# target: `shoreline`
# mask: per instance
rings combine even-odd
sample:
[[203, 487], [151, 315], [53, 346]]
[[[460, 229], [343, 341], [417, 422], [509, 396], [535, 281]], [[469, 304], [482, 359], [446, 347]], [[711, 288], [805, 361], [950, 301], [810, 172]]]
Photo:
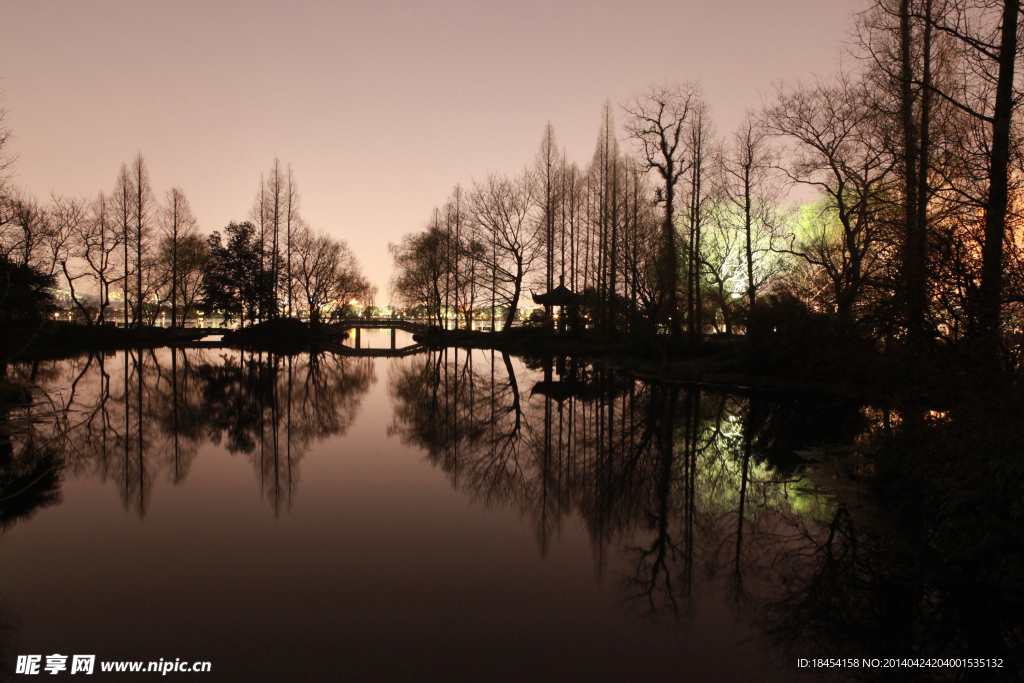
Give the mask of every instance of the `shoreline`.
[[[969, 375], [936, 368], [913, 367], [906, 359], [877, 352], [838, 354], [833, 349], [817, 349], [811, 344], [789, 344], [767, 351], [745, 335], [715, 335], [698, 342], [655, 337], [609, 337], [591, 333], [566, 333], [537, 328], [515, 328], [500, 332], [431, 329], [411, 335], [414, 341], [430, 349], [452, 348], [488, 349], [536, 360], [568, 357], [624, 373], [642, 381], [667, 382], [741, 393], [790, 393], [824, 395], [886, 403], [913, 394], [930, 401], [943, 402], [975, 382]], [[62, 322], [47, 322], [11, 362], [20, 363], [66, 358], [87, 354], [133, 349], [182, 348], [227, 348], [274, 352], [289, 355], [321, 350], [345, 337], [342, 324], [328, 324], [315, 329], [296, 318], [281, 318], [233, 331], [229, 329], [89, 326]], [[214, 343], [201, 341], [213, 331], [223, 337]]]

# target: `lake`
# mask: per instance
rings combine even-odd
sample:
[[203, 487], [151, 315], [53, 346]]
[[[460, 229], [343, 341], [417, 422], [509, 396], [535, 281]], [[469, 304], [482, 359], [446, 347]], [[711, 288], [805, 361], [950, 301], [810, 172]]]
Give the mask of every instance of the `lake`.
[[[797, 658], [858, 656], [930, 618], [875, 603], [868, 619], [861, 612], [878, 594], [908, 585], [904, 565], [884, 564], [873, 544], [872, 513], [844, 483], [857, 478], [859, 444], [894, 420], [890, 412], [843, 401], [647, 383], [569, 359], [529, 362], [497, 352], [447, 349], [390, 359], [328, 353], [285, 357], [227, 349], [157, 349], [51, 361], [16, 368], [39, 387], [33, 407], [8, 412], [0, 425], [0, 532], [0, 649], [8, 672], [19, 655], [93, 654], [98, 662], [124, 661], [211, 662], [201, 681], [627, 681], [658, 677], [690, 681], [808, 681]], [[362, 346], [389, 348], [390, 332], [364, 330]]]

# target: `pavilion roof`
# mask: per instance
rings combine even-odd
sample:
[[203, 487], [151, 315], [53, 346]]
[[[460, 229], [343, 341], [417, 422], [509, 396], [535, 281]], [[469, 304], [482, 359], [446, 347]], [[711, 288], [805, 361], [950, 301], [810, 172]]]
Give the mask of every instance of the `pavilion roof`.
[[531, 292], [534, 302], [541, 305], [562, 306], [569, 306], [575, 304], [579, 297], [578, 295], [574, 293], [562, 284], [548, 292], [540, 294]]

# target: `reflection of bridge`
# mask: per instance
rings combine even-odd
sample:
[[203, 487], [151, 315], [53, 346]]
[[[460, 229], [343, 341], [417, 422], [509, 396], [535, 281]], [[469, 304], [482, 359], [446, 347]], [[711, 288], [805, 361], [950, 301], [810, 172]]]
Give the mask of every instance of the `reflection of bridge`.
[[426, 351], [428, 347], [422, 344], [415, 344], [400, 348], [358, 348], [350, 347], [334, 342], [322, 343], [322, 348], [330, 352], [340, 356], [355, 357], [403, 357], [420, 353]]
[[[211, 327], [209, 328], [191, 328], [175, 330], [173, 332], [174, 341], [171, 343], [178, 348], [224, 348], [221, 338], [228, 329], [222, 328]], [[207, 340], [208, 337], [218, 337], [214, 340]]]

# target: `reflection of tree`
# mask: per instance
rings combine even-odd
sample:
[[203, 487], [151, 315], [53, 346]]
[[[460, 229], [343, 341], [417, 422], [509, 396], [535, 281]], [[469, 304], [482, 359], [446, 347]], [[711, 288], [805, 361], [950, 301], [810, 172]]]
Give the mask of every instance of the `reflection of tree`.
[[[66, 469], [61, 454], [66, 432], [60, 412], [48, 401], [37, 401], [40, 405], [13, 406], [9, 405], [0, 406], [0, 534], [5, 533], [20, 521], [29, 520], [39, 509], [60, 503], [61, 499], [61, 484]], [[39, 374], [38, 363], [29, 372]]]
[[16, 455], [11, 437], [0, 433], [0, 533], [5, 533], [18, 522], [31, 518], [37, 510], [60, 502], [61, 465], [59, 455], [51, 448], [38, 448], [34, 439], [25, 440]]
[[173, 483], [180, 483], [186, 476], [203, 437], [202, 424], [206, 410], [201, 400], [202, 395], [199, 385], [199, 376], [195, 369], [192, 356], [182, 350], [172, 349], [170, 363], [157, 366], [159, 381], [155, 387], [154, 396], [155, 417], [161, 433], [166, 437], [160, 446], [164, 454], [160, 459], [167, 463], [168, 473]]
[[[389, 431], [428, 449], [428, 458], [448, 473], [454, 484], [489, 504], [513, 504], [533, 520], [542, 552], [560, 527], [563, 516], [578, 510], [586, 521], [599, 556], [620, 530], [632, 530], [650, 495], [654, 480], [646, 474], [658, 467], [657, 441], [672, 437], [658, 436], [651, 422], [642, 418], [650, 408], [651, 390], [612, 373], [560, 362], [561, 382], [547, 380], [533, 384], [532, 397], [523, 396], [524, 370], [516, 370], [510, 357], [498, 353], [450, 349], [411, 359], [393, 367], [390, 384], [394, 405], [394, 421]], [[549, 364], [545, 377], [553, 375]]]
[[[835, 653], [833, 657], [874, 658], [1002, 658], [1002, 668], [973, 670], [961, 668], [937, 669], [849, 670], [835, 676], [843, 680], [954, 680], [1019, 681], [1021, 644], [1020, 606], [977, 589], [977, 583], [961, 576], [926, 548], [913, 547], [858, 530], [848, 510], [841, 506], [817, 529], [805, 527], [802, 539], [777, 548], [775, 584], [762, 596], [758, 621], [767, 640], [785, 660], [811, 653]], [[803, 526], [793, 519], [793, 529]]]
[[[628, 580], [632, 601], [642, 603], [652, 613], [657, 611], [660, 596], [674, 614], [678, 608], [673, 579], [676, 564], [682, 562], [686, 568], [682, 573], [686, 580], [690, 578], [688, 559], [692, 561], [690, 537], [691, 525], [684, 525], [683, 548], [674, 540], [670, 524], [678, 515], [673, 514], [676, 502], [673, 495], [678, 479], [674, 423], [675, 412], [678, 390], [654, 386], [648, 408], [648, 418], [654, 435], [653, 444], [654, 467], [650, 470], [652, 487], [647, 494], [650, 499], [644, 515], [644, 526], [653, 533], [653, 539], [633, 549], [635, 557], [635, 571]], [[688, 431], [684, 433], [684, 468], [690, 464], [690, 435]], [[684, 486], [684, 506], [691, 502], [688, 487]], [[688, 470], [683, 471], [683, 480], [687, 485], [690, 479]], [[686, 522], [691, 522], [688, 508], [682, 517]], [[686, 429], [691, 426], [687, 420]]]
[[589, 532], [599, 575], [612, 560], [627, 565], [620, 578], [626, 604], [643, 616], [676, 618], [710, 596], [723, 597], [760, 628], [782, 663], [804, 656], [832, 657], [937, 656], [1004, 656], [1006, 649], [1021, 623], [1017, 616], [987, 627], [978, 622], [992, 603], [974, 600], [986, 608], [970, 607], [968, 582], [943, 579], [941, 558], [931, 557], [932, 570], [923, 572], [921, 556], [894, 552], [893, 544], [860, 531], [847, 506], [815, 491], [814, 471], [792, 451], [824, 443], [849, 443], [867, 425], [868, 412], [847, 401], [795, 396], [728, 396], [663, 384], [635, 382], [609, 371], [579, 366], [566, 359], [529, 368], [500, 353], [451, 349], [409, 359], [393, 366], [389, 382], [395, 412], [390, 432], [426, 450], [428, 460], [446, 473], [453, 485], [486, 504], [511, 505], [533, 524], [542, 554], [569, 515], [580, 516]]
[[542, 554], [568, 515], [579, 514], [586, 523], [595, 552], [599, 572], [603, 572], [609, 547], [625, 543], [636, 564], [630, 595], [655, 610], [667, 605], [674, 610], [677, 600], [676, 586], [688, 586], [693, 558], [695, 461], [701, 403], [696, 395], [688, 395], [684, 401], [696, 417], [684, 424], [678, 420], [679, 389], [637, 383], [610, 371], [578, 366], [563, 359], [558, 362], [559, 380], [554, 381], [553, 362], [543, 363], [544, 379], [532, 384], [531, 397], [522, 395], [524, 371], [516, 371], [509, 356], [453, 349], [410, 360], [394, 368], [390, 381], [395, 416], [391, 432], [427, 449], [430, 461], [448, 473], [453, 484], [489, 504], [515, 505], [533, 524]]
[[271, 354], [240, 352], [224, 356], [219, 363], [202, 365], [198, 368], [202, 389], [202, 416], [199, 423], [210, 438], [218, 444], [224, 438], [229, 452], [250, 455], [264, 491], [278, 512], [282, 502], [289, 506], [298, 481], [298, 462], [312, 442], [345, 433], [355, 418], [364, 395], [375, 380], [374, 367], [369, 359], [356, 359], [326, 354], [317, 354], [283, 357]]
[[[154, 483], [164, 474], [174, 485], [183, 482], [203, 440], [225, 441], [230, 452], [251, 455], [263, 490], [276, 510], [290, 501], [298, 482], [298, 461], [312, 442], [345, 432], [354, 418], [363, 397], [375, 378], [371, 361], [323, 355], [284, 357], [237, 352], [213, 359], [202, 351], [166, 349], [119, 351], [115, 358], [102, 354], [59, 361], [40, 362], [19, 369], [50, 390], [17, 421], [4, 414], [0, 428], [0, 485], [18, 486], [19, 496], [1, 500], [15, 518], [24, 518], [33, 499], [37, 506], [58, 501], [60, 476], [94, 476], [116, 483], [126, 509], [134, 508], [140, 516], [146, 513]], [[26, 477], [36, 483], [25, 489]]]
[[[1019, 681], [1024, 659], [1019, 530], [1013, 507], [1020, 496], [1018, 402], [978, 405], [966, 399], [928, 425], [926, 418], [911, 413], [921, 405], [903, 406], [897, 418], [891, 411], [864, 411], [886, 432], [868, 455], [854, 450], [845, 463], [847, 469], [876, 468], [884, 474], [874, 481], [899, 499], [899, 514], [868, 525], [872, 517], [854, 505], [834, 505], [789, 520], [790, 541], [774, 549], [774, 584], [762, 594], [760, 620], [765, 635], [784, 657], [809, 651], [836, 652], [835, 656], [1002, 659], [1002, 668], [846, 672], [842, 679]], [[936, 501], [944, 520], [928, 504]], [[903, 425], [890, 433], [894, 422]], [[953, 475], [946, 483], [939, 477]]]
[[197, 413], [190, 389], [193, 376], [184, 351], [157, 351], [140, 349], [118, 352], [116, 360], [102, 353], [81, 358], [48, 363], [49, 371], [55, 375], [48, 384], [59, 387], [64, 382], [70, 387], [67, 391], [55, 389], [45, 393], [52, 402], [62, 429], [61, 459], [73, 476], [94, 475], [117, 484], [125, 509], [134, 508], [141, 517], [147, 511], [154, 482], [165, 469], [174, 483], [181, 482], [197, 449], [197, 435], [190, 431], [189, 413]]
[[428, 446], [431, 462], [448, 472], [458, 486], [460, 481], [467, 481], [476, 495], [489, 503], [504, 503], [521, 500], [528, 485], [520, 453], [524, 437], [523, 409], [515, 371], [508, 356], [503, 354], [499, 367], [496, 353], [491, 353], [486, 372], [474, 364], [474, 353], [452, 348], [416, 357], [401, 364], [393, 364], [390, 386], [395, 412], [394, 421], [388, 432], [400, 434], [404, 442]]

